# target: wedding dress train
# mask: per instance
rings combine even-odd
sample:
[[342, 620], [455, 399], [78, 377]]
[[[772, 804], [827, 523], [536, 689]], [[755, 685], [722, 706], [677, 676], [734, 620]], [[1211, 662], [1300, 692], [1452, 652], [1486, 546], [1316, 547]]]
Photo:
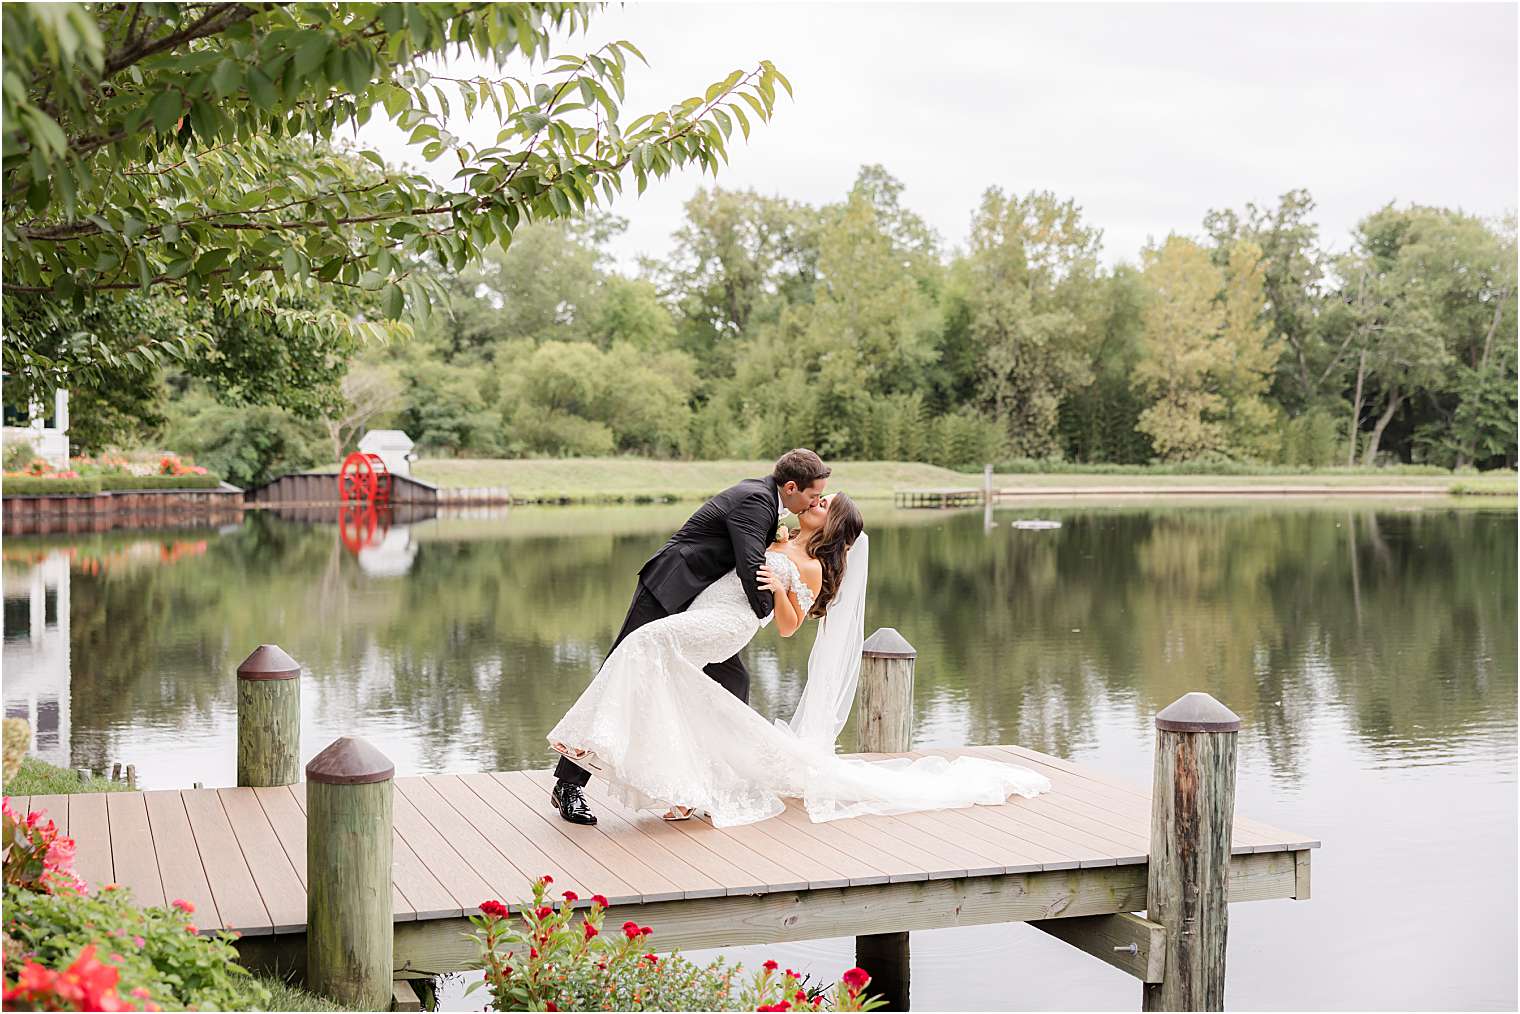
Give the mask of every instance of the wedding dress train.
[[[862, 535], [851, 552], [844, 584], [820, 630], [809, 667], [809, 684], [792, 723], [770, 722], [708, 677], [701, 667], [736, 655], [760, 628], [736, 572], [730, 572], [704, 590], [686, 611], [651, 622], [629, 634], [606, 660], [596, 678], [547, 737], [551, 742], [587, 752], [575, 761], [606, 781], [613, 795], [630, 808], [662, 811], [677, 805], [704, 811], [716, 827], [735, 826], [764, 820], [783, 812], [785, 798], [800, 799], [813, 821], [1002, 803], [1011, 795], [1034, 796], [1051, 788], [1048, 779], [1023, 767], [972, 757], [863, 761], [836, 756], [832, 746], [855, 693], [863, 618], [866, 537]], [[765, 561], [808, 610], [813, 598], [789, 556], [771, 551]]]

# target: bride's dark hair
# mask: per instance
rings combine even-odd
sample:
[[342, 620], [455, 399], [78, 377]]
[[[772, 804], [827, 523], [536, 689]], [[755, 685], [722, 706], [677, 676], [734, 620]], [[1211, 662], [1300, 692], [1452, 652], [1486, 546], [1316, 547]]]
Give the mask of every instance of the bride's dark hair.
[[841, 493], [830, 497], [826, 517], [822, 527], [806, 546], [807, 554], [820, 562], [822, 571], [820, 590], [809, 615], [820, 618], [826, 614], [829, 605], [837, 593], [845, 571], [848, 551], [864, 529], [863, 517], [851, 499]]

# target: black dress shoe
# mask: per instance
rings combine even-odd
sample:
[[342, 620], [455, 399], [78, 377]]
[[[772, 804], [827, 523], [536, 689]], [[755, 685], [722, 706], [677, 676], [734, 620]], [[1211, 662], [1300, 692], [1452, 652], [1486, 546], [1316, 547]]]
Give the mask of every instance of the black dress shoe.
[[581, 825], [595, 825], [598, 819], [591, 811], [581, 787], [564, 781], [557, 781], [551, 793], [551, 803], [558, 808], [561, 818], [568, 822]]

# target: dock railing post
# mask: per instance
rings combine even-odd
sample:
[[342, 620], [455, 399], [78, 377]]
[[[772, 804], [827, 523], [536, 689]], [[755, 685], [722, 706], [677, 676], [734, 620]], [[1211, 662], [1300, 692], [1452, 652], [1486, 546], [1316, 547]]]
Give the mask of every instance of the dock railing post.
[[300, 780], [300, 665], [277, 645], [265, 644], [255, 650], [237, 667], [237, 786], [260, 787], [294, 784]]
[[312, 991], [357, 1010], [388, 1010], [391, 1002], [394, 965], [394, 938], [392, 890], [394, 766], [379, 750], [359, 738], [340, 737], [307, 764], [307, 984]]
[[[916, 651], [894, 628], [880, 628], [864, 642], [857, 698], [857, 750], [864, 753], [897, 753], [911, 750], [913, 718], [913, 688]], [[910, 945], [907, 931], [856, 936], [856, 963], [873, 977], [868, 992], [881, 995], [887, 1002], [886, 1010], [908, 1011], [910, 995]]]
[[1193, 691], [1157, 713], [1147, 892], [1147, 919], [1164, 927], [1165, 955], [1162, 982], [1143, 985], [1143, 1011], [1223, 1011], [1228, 910], [1227, 896], [1236, 777], [1236, 752], [1240, 718], [1208, 694]]

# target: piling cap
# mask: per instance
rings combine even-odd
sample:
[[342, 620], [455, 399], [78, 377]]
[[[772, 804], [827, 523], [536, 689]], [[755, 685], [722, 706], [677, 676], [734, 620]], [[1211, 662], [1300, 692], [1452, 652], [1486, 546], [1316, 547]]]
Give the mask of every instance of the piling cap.
[[263, 644], [256, 649], [237, 667], [237, 678], [243, 680], [275, 680], [296, 678], [300, 674], [301, 666], [276, 644]]
[[1202, 692], [1190, 692], [1160, 711], [1155, 718], [1155, 725], [1158, 730], [1181, 732], [1237, 732], [1241, 724], [1239, 717], [1209, 694]]
[[879, 628], [863, 644], [862, 655], [868, 657], [902, 659], [916, 659], [916, 651], [899, 633], [895, 628]]
[[394, 765], [384, 754], [364, 740], [354, 737], [340, 737], [323, 750], [308, 763], [305, 770], [307, 781], [326, 784], [366, 784], [390, 780], [394, 774]]

